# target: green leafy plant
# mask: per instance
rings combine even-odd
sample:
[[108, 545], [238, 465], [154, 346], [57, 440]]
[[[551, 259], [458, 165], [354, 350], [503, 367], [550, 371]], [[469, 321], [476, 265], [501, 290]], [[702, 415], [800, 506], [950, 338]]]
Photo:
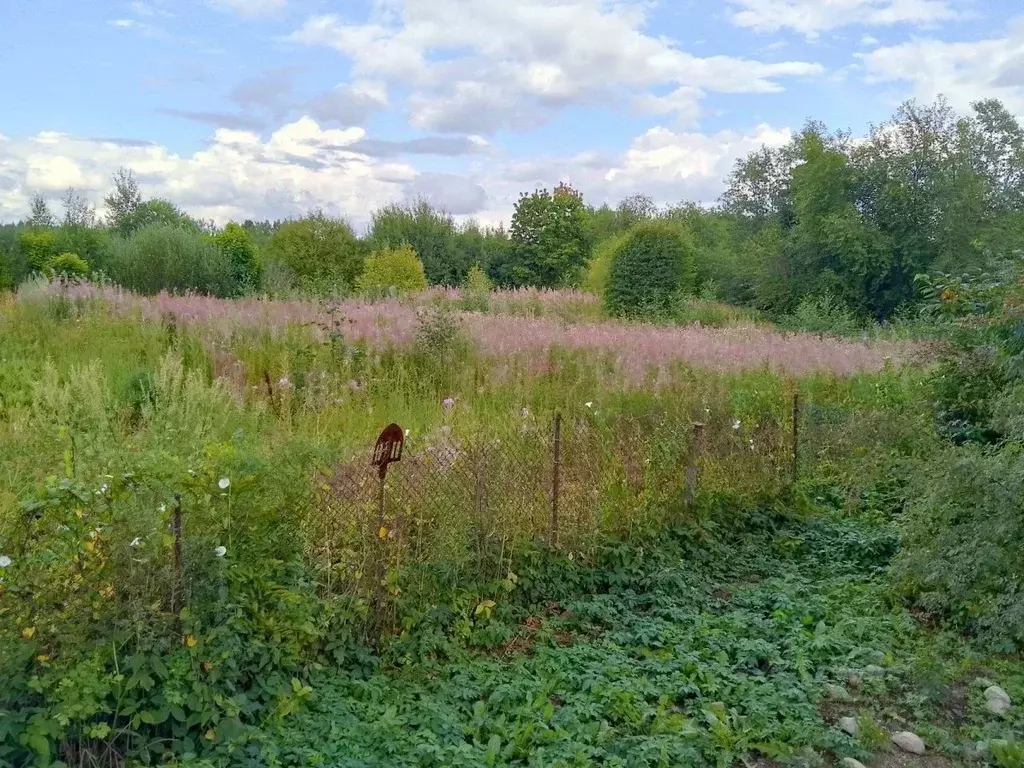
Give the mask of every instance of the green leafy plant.
[[366, 296], [379, 297], [392, 294], [403, 295], [424, 290], [428, 287], [423, 264], [410, 246], [402, 246], [397, 248], [383, 250], [372, 253], [366, 258], [362, 273], [356, 283], [360, 292]]

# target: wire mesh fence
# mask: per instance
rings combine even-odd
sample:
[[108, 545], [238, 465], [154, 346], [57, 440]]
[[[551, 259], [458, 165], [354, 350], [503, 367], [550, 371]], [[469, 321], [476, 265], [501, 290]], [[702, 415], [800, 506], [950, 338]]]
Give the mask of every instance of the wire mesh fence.
[[741, 425], [726, 411], [705, 410], [698, 422], [688, 414], [642, 413], [600, 418], [587, 412], [524, 419], [519, 431], [498, 437], [484, 430], [462, 430], [448, 425], [425, 437], [407, 439], [404, 457], [381, 474], [371, 463], [372, 446], [327, 470], [318, 481], [318, 500], [307, 522], [307, 554], [327, 592], [346, 591], [366, 581], [375, 590], [388, 573], [407, 565], [472, 560], [500, 571], [513, 553], [528, 545], [538, 545], [571, 557], [588, 558], [606, 535], [625, 537], [698, 514], [700, 508], [719, 494], [770, 496], [794, 480], [798, 411], [795, 399], [792, 408], [779, 408], [750, 425]]

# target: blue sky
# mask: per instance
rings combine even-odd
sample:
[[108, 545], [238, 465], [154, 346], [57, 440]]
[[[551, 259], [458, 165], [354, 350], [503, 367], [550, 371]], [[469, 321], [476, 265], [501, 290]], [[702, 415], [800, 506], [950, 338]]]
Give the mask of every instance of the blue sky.
[[961, 111], [982, 96], [1000, 97], [1019, 115], [1024, 106], [1024, 7], [1007, 0], [230, 0], [0, 0], [0, 73], [0, 220], [18, 220], [36, 192], [56, 202], [69, 185], [100, 205], [112, 172], [122, 165], [135, 169], [147, 194], [170, 199], [195, 214], [216, 219], [296, 216], [316, 206], [363, 224], [377, 205], [422, 196], [464, 218], [506, 220], [519, 191], [568, 179], [596, 203], [644, 191], [660, 202], [714, 201], [734, 160], [764, 143], [780, 144], [810, 116], [861, 135], [909, 96], [931, 101], [941, 92]]

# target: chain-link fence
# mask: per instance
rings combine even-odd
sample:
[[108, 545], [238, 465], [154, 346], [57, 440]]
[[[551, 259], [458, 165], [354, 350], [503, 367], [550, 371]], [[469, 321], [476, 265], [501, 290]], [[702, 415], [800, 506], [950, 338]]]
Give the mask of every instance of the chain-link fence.
[[324, 473], [319, 482], [318, 504], [307, 522], [307, 554], [327, 592], [346, 591], [362, 583], [372, 592], [392, 573], [410, 564], [475, 562], [501, 573], [514, 553], [529, 545], [540, 545], [570, 557], [587, 559], [606, 535], [626, 538], [678, 520], [695, 519], [721, 495], [768, 498], [795, 478], [797, 405], [795, 400], [751, 424], [742, 424], [725, 411], [700, 413], [701, 420], [662, 413], [622, 414], [604, 419], [587, 412], [524, 418], [519, 431], [499, 437], [485, 431], [445, 426], [427, 436], [407, 438], [403, 457], [383, 474], [370, 462], [373, 444]]

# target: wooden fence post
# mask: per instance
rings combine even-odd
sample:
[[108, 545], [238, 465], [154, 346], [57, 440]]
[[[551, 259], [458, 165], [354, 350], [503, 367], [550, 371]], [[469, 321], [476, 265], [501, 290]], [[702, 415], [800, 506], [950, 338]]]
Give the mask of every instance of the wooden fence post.
[[684, 503], [686, 510], [691, 510], [695, 504], [699, 472], [699, 463], [704, 423], [693, 423], [692, 433], [686, 477]]
[[559, 514], [561, 467], [561, 435], [562, 417], [560, 412], [556, 412], [554, 416], [553, 429], [553, 464], [552, 487], [552, 504], [549, 535], [549, 545], [553, 550], [557, 548], [559, 532]]
[[791, 447], [791, 481], [794, 485], [798, 481], [799, 467], [799, 430], [800, 404], [799, 393], [794, 393], [792, 399], [792, 424]]

